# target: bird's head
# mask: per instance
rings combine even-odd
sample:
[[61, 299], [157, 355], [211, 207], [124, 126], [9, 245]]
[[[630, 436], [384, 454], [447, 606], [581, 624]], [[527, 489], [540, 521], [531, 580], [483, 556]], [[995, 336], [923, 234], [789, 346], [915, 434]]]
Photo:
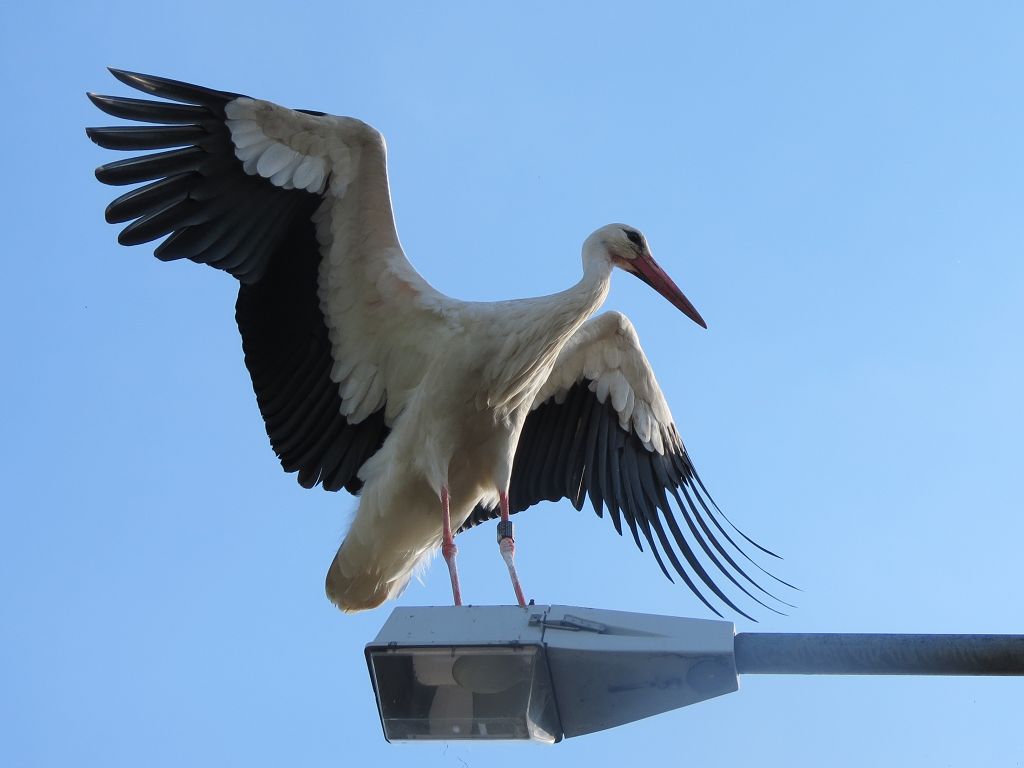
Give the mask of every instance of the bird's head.
[[634, 275], [658, 292], [688, 317], [702, 327], [707, 328], [706, 323], [696, 309], [674, 282], [654, 260], [646, 239], [640, 231], [633, 227], [623, 224], [609, 224], [597, 230], [589, 236], [584, 245], [584, 254], [595, 253], [610, 260], [612, 266], [620, 268]]

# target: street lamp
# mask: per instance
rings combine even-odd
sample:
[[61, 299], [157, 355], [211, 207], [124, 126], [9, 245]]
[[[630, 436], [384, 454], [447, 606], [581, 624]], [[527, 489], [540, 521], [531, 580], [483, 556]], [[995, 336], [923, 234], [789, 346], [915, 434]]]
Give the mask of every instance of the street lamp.
[[1024, 635], [892, 635], [751, 633], [735, 634], [733, 623], [557, 605], [535, 606], [420, 607], [396, 608], [365, 653], [386, 740], [531, 740], [551, 743], [620, 725], [738, 690], [740, 674], [935, 674], [1024, 675]]

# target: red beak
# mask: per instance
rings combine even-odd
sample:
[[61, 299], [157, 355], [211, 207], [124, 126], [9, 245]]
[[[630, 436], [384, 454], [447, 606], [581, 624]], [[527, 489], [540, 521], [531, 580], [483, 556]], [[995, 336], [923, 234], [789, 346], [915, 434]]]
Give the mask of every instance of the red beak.
[[627, 269], [650, 286], [696, 323], [706, 329], [707, 325], [696, 309], [674, 282], [654, 260], [650, 255], [642, 255], [628, 263]]

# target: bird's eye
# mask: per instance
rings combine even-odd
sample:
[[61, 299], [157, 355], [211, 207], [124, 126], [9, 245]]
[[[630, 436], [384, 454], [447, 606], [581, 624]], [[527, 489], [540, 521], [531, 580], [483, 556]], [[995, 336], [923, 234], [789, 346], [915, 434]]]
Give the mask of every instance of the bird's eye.
[[627, 239], [635, 245], [639, 247], [642, 245], [642, 239], [640, 235], [637, 231], [633, 230], [624, 230], [626, 234]]

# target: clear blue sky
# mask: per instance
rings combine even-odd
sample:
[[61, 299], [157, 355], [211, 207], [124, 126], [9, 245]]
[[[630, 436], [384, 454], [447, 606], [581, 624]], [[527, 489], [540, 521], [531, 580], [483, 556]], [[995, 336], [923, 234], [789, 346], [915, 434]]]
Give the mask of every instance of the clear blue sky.
[[[201, 3], [8, 3], [0, 13], [4, 151], [3, 454], [0, 620], [0, 764], [14, 766], [350, 765], [497, 766], [652, 761], [662, 765], [1012, 765], [1023, 757], [1020, 679], [745, 678], [739, 694], [558, 746], [387, 745], [382, 739], [361, 652], [387, 611], [343, 617], [323, 597], [323, 577], [355, 503], [349, 496], [305, 491], [278, 469], [256, 409], [233, 321], [233, 280], [189, 263], [161, 264], [147, 248], [122, 249], [101, 211], [116, 192], [94, 181], [92, 169], [114, 157], [87, 141], [82, 127], [111, 122], [86, 102], [85, 90], [129, 94], [103, 70], [109, 64], [365, 119], [387, 136], [398, 226], [411, 260], [436, 286], [458, 297], [484, 299], [550, 293], [577, 279], [582, 238], [602, 223], [625, 221], [645, 229], [655, 253], [710, 323], [703, 332], [637, 281], [618, 276], [608, 304], [632, 317], [692, 454], [712, 492], [733, 520], [786, 557], [779, 574], [805, 588], [792, 615], [738, 628], [783, 631], [1023, 632], [1021, 496], [1024, 370], [1024, 13], [1018, 3], [511, 4]], [[602, 520], [563, 504], [534, 509], [518, 519], [519, 563], [529, 596], [548, 602], [705, 617], [705, 609]], [[512, 599], [489, 525], [460, 539], [464, 593], [474, 603]], [[408, 604], [446, 603], [451, 595], [440, 559], [400, 600]]]

